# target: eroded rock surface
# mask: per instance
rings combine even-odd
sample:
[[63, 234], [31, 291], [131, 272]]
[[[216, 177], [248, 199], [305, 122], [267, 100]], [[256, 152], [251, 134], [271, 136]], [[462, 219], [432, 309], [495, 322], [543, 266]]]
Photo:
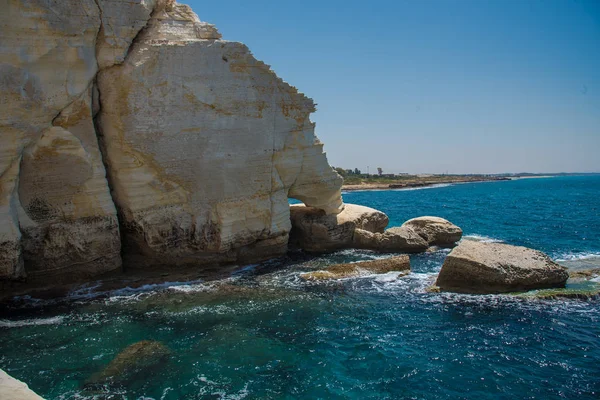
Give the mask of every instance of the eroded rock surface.
[[535, 289], [554, 288], [564, 287], [569, 276], [567, 269], [555, 263], [545, 254], [539, 251], [523, 247], [497, 243], [486, 243], [471, 241], [462, 241], [447, 257], [437, 279], [436, 284], [441, 290], [465, 293], [497, 293], [523, 291]]
[[388, 218], [384, 213], [368, 207], [352, 204], [345, 204], [344, 210], [338, 214], [328, 214], [322, 210], [300, 204], [290, 206], [291, 219], [293, 228], [290, 240], [292, 244], [310, 252], [325, 252], [354, 247], [354, 235], [357, 230], [372, 232], [383, 232], [388, 223]]
[[386, 252], [396, 252], [417, 253], [426, 251], [430, 245], [410, 227], [401, 226], [403, 227], [395, 227], [387, 229], [384, 233], [372, 232], [360, 229], [356, 229], [353, 240], [353, 246], [360, 249], [365, 249]]
[[9, 0], [0, 16], [2, 43], [0, 50], [0, 87], [2, 106], [0, 117], [0, 251], [0, 278], [17, 278], [28, 277], [93, 275], [120, 267], [119, 236], [116, 210], [110, 196], [92, 119], [92, 87], [98, 68], [95, 55], [96, 38], [101, 24], [100, 11], [94, 0], [49, 2], [41, 0], [18, 1]]
[[190, 7], [167, 0], [101, 0], [29, 1], [8, 0], [1, 14], [0, 83], [2, 106], [0, 117], [0, 279], [63, 277], [70, 279], [91, 277], [121, 267], [121, 251], [132, 266], [196, 264], [247, 261], [281, 255], [287, 248], [290, 225], [288, 197], [296, 198], [331, 215], [344, 209], [340, 193], [342, 180], [329, 166], [308, 115], [316, 110], [313, 101], [277, 77], [265, 64], [255, 59], [244, 44], [224, 41], [214, 26], [200, 21]]
[[463, 233], [462, 229], [443, 218], [428, 216], [414, 218], [405, 222], [402, 227], [411, 229], [424, 239], [430, 246], [453, 247], [461, 238]]
[[321, 271], [316, 271], [303, 274], [300, 277], [305, 280], [313, 281], [346, 278], [372, 274], [381, 274], [396, 271], [410, 273], [410, 260], [408, 255], [402, 255], [389, 258], [351, 263], [333, 265]]
[[268, 66], [254, 58], [246, 46], [240, 43], [222, 41], [214, 26], [199, 21], [188, 6], [176, 4], [156, 12], [135, 41], [124, 64], [101, 71], [98, 78], [102, 107], [98, 120], [114, 198], [121, 215], [126, 252], [146, 263], [171, 264], [262, 259], [286, 252], [290, 225], [287, 197], [296, 197], [329, 213], [339, 212], [342, 207], [340, 191], [341, 179], [328, 164], [308, 115], [315, 110], [312, 101], [275, 76]]

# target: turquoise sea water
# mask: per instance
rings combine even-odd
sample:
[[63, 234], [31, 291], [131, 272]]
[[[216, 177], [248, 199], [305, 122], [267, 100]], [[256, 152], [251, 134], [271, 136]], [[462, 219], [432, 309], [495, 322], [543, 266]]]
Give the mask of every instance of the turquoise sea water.
[[[49, 399], [243, 399], [293, 399], [298, 398], [371, 399], [600, 399], [600, 300], [525, 300], [506, 295], [481, 296], [429, 293], [425, 290], [432, 284], [448, 250], [411, 256], [413, 274], [399, 278], [394, 273], [314, 284], [301, 281], [297, 275], [332, 263], [381, 257], [376, 253], [349, 250], [313, 259], [294, 253], [287, 259], [244, 268], [227, 280], [216, 282], [174, 283], [108, 293], [94, 293], [93, 285], [72, 293], [71, 301], [52, 304], [23, 298], [23, 309], [3, 310], [0, 314], [0, 367]], [[419, 215], [442, 216], [462, 227], [469, 239], [506, 242], [540, 249], [555, 258], [600, 266], [600, 175], [457, 185], [429, 189], [346, 193], [344, 201], [378, 208], [390, 216], [392, 226]], [[116, 385], [84, 389], [84, 382], [127, 346], [141, 340], [159, 340], [171, 349], [170, 359], [136, 377]]]

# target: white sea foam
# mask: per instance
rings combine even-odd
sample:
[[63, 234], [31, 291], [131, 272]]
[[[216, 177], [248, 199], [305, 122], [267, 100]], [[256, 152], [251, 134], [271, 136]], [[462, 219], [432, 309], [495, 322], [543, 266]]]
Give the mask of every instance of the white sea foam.
[[426, 186], [418, 187], [411, 187], [394, 189], [390, 189], [390, 190], [397, 191], [412, 191], [419, 190], [434, 189], [452, 186], [454, 186], [454, 184], [450, 183], [446, 183], [442, 184], [435, 184]]
[[91, 299], [97, 297], [101, 293], [97, 289], [102, 286], [101, 282], [91, 282], [93, 283], [86, 284], [77, 288], [69, 293], [67, 297], [71, 300], [80, 300]]
[[394, 271], [383, 274], [378, 274], [374, 276], [374, 280], [378, 282], [384, 283], [385, 282], [392, 282], [396, 281], [403, 272]]
[[378, 188], [368, 189], [350, 190], [342, 191], [342, 195], [347, 194], [353, 193], [368, 192], [395, 191], [412, 191], [419, 190], [434, 189], [452, 186], [456, 183], [444, 183], [442, 184], [435, 184], [424, 186], [416, 187], [394, 188]]
[[152, 292], [164, 289], [174, 289], [178, 287], [183, 287], [202, 283], [201, 279], [194, 281], [182, 282], [176, 281], [159, 283], [155, 284], [148, 284], [133, 288], [128, 286], [124, 288], [115, 290], [109, 293], [114, 297], [128, 296], [137, 294], [141, 293]]
[[48, 325], [54, 325], [61, 324], [64, 319], [64, 316], [57, 316], [57, 317], [34, 319], [20, 320], [18, 321], [0, 320], [0, 328], [16, 328], [25, 326]]
[[488, 236], [476, 234], [469, 234], [471, 235], [467, 235], [463, 236], [463, 239], [485, 243], [503, 243], [504, 241], [500, 239], [493, 238]]
[[592, 260], [596, 260], [596, 259], [600, 261], [600, 252], [581, 252], [579, 253], [566, 253], [560, 254], [555, 257], [556, 261], [571, 261]]

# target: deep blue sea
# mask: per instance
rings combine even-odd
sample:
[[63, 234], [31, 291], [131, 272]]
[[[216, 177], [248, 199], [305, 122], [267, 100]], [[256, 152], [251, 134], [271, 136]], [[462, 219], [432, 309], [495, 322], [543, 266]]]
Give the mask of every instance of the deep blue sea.
[[[310, 284], [299, 279], [299, 274], [333, 263], [386, 256], [366, 251], [349, 250], [312, 259], [296, 253], [288, 259], [244, 267], [225, 281], [174, 283], [97, 294], [93, 284], [71, 293], [71, 301], [52, 304], [24, 298], [25, 309], [4, 315], [0, 321], [0, 368], [22, 380], [47, 399], [522, 399], [600, 399], [600, 301], [523, 299], [508, 295], [464, 295], [428, 292], [448, 250], [411, 256], [413, 273], [403, 278], [394, 273]], [[378, 208], [389, 215], [391, 227], [417, 216], [432, 215], [444, 217], [462, 227], [468, 240], [500, 241], [539, 249], [568, 264], [579, 261], [600, 268], [600, 175], [464, 184], [409, 190], [351, 192], [344, 194], [344, 201]], [[90, 391], [82, 386], [92, 374], [102, 370], [124, 347], [141, 340], [159, 340], [171, 350], [171, 358], [136, 378]]]

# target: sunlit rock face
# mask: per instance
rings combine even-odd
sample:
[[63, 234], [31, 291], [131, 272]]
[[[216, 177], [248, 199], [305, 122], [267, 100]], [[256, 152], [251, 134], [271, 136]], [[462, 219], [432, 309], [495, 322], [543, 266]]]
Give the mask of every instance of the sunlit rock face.
[[121, 252], [132, 266], [200, 264], [261, 259], [282, 254], [287, 248], [290, 225], [288, 196], [332, 214], [342, 211], [341, 179], [328, 164], [308, 115], [315, 110], [313, 101], [277, 77], [267, 65], [255, 59], [244, 44], [224, 41], [213, 25], [201, 22], [189, 7], [166, 0], [86, 0], [51, 2], [43, 0], [9, 0], [0, 17], [0, 83], [2, 106], [0, 117], [0, 279], [53, 276], [88, 277], [121, 267]]
[[120, 267], [118, 222], [114, 205], [110, 196], [92, 119], [92, 87], [98, 68], [95, 55], [96, 39], [101, 24], [99, 9], [94, 0], [49, 2], [44, 0], [7, 0], [0, 15], [0, 91], [2, 111], [0, 115], [0, 278], [15, 278], [51, 275], [92, 275]]
[[102, 107], [98, 121], [115, 201], [122, 215], [123, 231], [128, 253], [144, 262], [193, 263], [200, 261], [234, 261], [272, 256], [286, 252], [290, 225], [288, 195], [333, 213], [341, 210], [340, 178], [328, 164], [308, 115], [315, 110], [313, 102], [276, 76], [267, 65], [255, 59], [246, 46], [240, 43], [223, 41], [213, 26], [202, 22], [186, 5], [168, 5], [154, 13], [146, 28], [135, 41], [124, 64], [100, 72], [98, 80]]

